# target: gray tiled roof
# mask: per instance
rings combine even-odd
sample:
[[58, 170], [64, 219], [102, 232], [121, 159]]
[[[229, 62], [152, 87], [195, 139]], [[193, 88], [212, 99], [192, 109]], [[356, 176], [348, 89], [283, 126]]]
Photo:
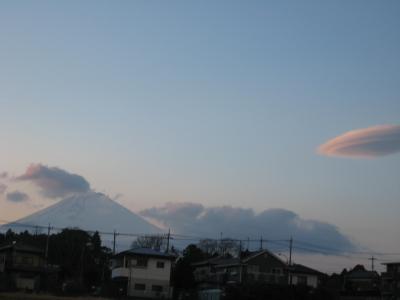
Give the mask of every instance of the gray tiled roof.
[[24, 244], [18, 243], [14, 243], [16, 244], [9, 244], [1, 245], [0, 247], [0, 251], [8, 250], [9, 249], [13, 249], [16, 251], [24, 252], [28, 252], [42, 254], [44, 253], [44, 250], [36, 247]]
[[290, 269], [292, 273], [305, 274], [321, 275], [325, 275], [325, 274], [321, 272], [303, 265], [299, 264], [293, 264], [290, 268]]
[[162, 257], [168, 259], [175, 259], [175, 255], [168, 253], [163, 252], [149, 248], [133, 248], [116, 254], [116, 256], [129, 255], [149, 256], [156, 257]]

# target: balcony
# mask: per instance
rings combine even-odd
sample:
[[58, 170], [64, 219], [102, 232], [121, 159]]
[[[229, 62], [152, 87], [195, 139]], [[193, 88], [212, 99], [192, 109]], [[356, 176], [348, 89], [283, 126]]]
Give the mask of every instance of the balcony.
[[111, 277], [113, 278], [122, 277], [129, 277], [129, 269], [127, 268], [120, 267], [118, 268], [114, 268], [112, 271]]

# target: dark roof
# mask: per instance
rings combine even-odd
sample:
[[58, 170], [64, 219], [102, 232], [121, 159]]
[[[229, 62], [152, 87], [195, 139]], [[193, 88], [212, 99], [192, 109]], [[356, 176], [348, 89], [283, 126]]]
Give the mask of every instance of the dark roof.
[[144, 256], [159, 257], [167, 259], [174, 259], [177, 257], [176, 256], [170, 253], [160, 252], [160, 251], [149, 248], [134, 248], [119, 253], [115, 255], [116, 257], [121, 256], [127, 255], [138, 256]]
[[216, 266], [218, 267], [222, 267], [235, 266], [239, 264], [240, 262], [239, 258], [221, 258], [217, 261]]
[[217, 257], [213, 257], [202, 261], [196, 262], [192, 264], [193, 266], [210, 265], [219, 265], [219, 264], [228, 262], [233, 260], [234, 258], [223, 256], [219, 256]]
[[321, 272], [306, 266], [299, 264], [293, 264], [291, 267], [291, 273], [308, 274], [320, 276], [326, 275], [325, 274]]
[[379, 276], [379, 274], [377, 272], [373, 271], [366, 271], [364, 272], [352, 272], [346, 275], [346, 278], [353, 279], [371, 279], [378, 278]]
[[24, 244], [18, 243], [14, 243], [16, 244], [7, 244], [0, 246], [0, 251], [3, 251], [11, 249], [16, 251], [23, 252], [35, 253], [40, 254], [44, 254], [44, 250], [41, 249], [36, 247]]
[[264, 250], [255, 251], [253, 252], [242, 260], [243, 262], [247, 262], [256, 257], [263, 254], [267, 254], [271, 256], [283, 264], [285, 265], [287, 264], [283, 261], [276, 255], [270, 251], [266, 249], [262, 249]]
[[385, 262], [387, 263], [382, 263], [382, 265], [400, 265], [400, 262]]
[[281, 259], [271, 252], [267, 250], [259, 250], [261, 251], [256, 251], [252, 252], [248, 255], [240, 260], [239, 258], [235, 257], [235, 258], [223, 256], [215, 257], [202, 261], [191, 264], [194, 266], [211, 265], [224, 267], [227, 266], [238, 265], [241, 263], [246, 263], [252, 259], [255, 258], [260, 255], [263, 254], [267, 253], [268, 254], [285, 264]]

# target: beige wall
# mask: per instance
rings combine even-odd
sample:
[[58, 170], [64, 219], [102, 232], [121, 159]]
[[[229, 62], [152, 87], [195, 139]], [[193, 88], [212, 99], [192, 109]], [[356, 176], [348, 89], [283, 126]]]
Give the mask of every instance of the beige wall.
[[[133, 278], [137, 278], [157, 280], [165, 280], [169, 281], [170, 280], [171, 268], [171, 261], [160, 258], [149, 258], [147, 265], [147, 267], [131, 267], [130, 272], [130, 277]], [[164, 264], [164, 268], [157, 268], [157, 262], [163, 262]]]
[[[132, 296], [148, 298], [159, 298], [157, 297], [171, 298], [172, 294], [172, 288], [169, 283], [169, 281], [144, 279], [135, 278], [131, 278], [131, 280], [128, 284], [128, 296]], [[139, 290], [135, 289], [135, 284], [140, 284], [145, 285], [145, 290]], [[153, 290], [153, 286], [162, 286], [162, 291], [157, 292]]]
[[[147, 263], [147, 267], [136, 266], [136, 258], [126, 257], [126, 264], [123, 265], [132, 267], [120, 267], [112, 269], [112, 278], [119, 277], [126, 277], [128, 280], [128, 285], [127, 290], [128, 296], [155, 298], [159, 297], [170, 298], [172, 294], [172, 288], [170, 285], [170, 280], [172, 263], [171, 260], [163, 258], [157, 258], [149, 257]], [[145, 290], [139, 290], [135, 288], [135, 284], [145, 285]], [[164, 263], [164, 268], [157, 268], [157, 262], [161, 262]], [[162, 291], [154, 291], [154, 286], [162, 287]]]

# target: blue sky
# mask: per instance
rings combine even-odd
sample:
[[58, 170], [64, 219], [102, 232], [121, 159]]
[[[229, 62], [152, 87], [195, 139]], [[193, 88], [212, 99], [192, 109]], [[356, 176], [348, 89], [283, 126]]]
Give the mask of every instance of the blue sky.
[[[400, 209], [400, 155], [396, 154], [371, 160], [334, 158], [316, 155], [317, 146], [349, 130], [384, 124], [399, 124], [400, 110], [400, 5], [398, 1], [338, 1], [326, 3], [319, 1], [168, 1], [163, 2], [141, 1], [63, 1], [3, 1], [0, 5], [0, 135], [3, 141], [0, 153], [3, 158], [1, 168], [16, 176], [22, 173], [31, 162], [56, 166], [84, 176], [94, 188], [112, 195], [123, 194], [119, 200], [134, 211], [174, 201], [198, 202], [208, 206], [229, 205], [253, 208], [257, 211], [277, 207], [292, 210], [304, 217], [333, 223], [347, 234], [372, 247], [395, 249], [400, 247], [396, 230], [400, 225], [397, 213]], [[2, 219], [15, 217], [34, 209], [17, 207], [0, 213]]]

